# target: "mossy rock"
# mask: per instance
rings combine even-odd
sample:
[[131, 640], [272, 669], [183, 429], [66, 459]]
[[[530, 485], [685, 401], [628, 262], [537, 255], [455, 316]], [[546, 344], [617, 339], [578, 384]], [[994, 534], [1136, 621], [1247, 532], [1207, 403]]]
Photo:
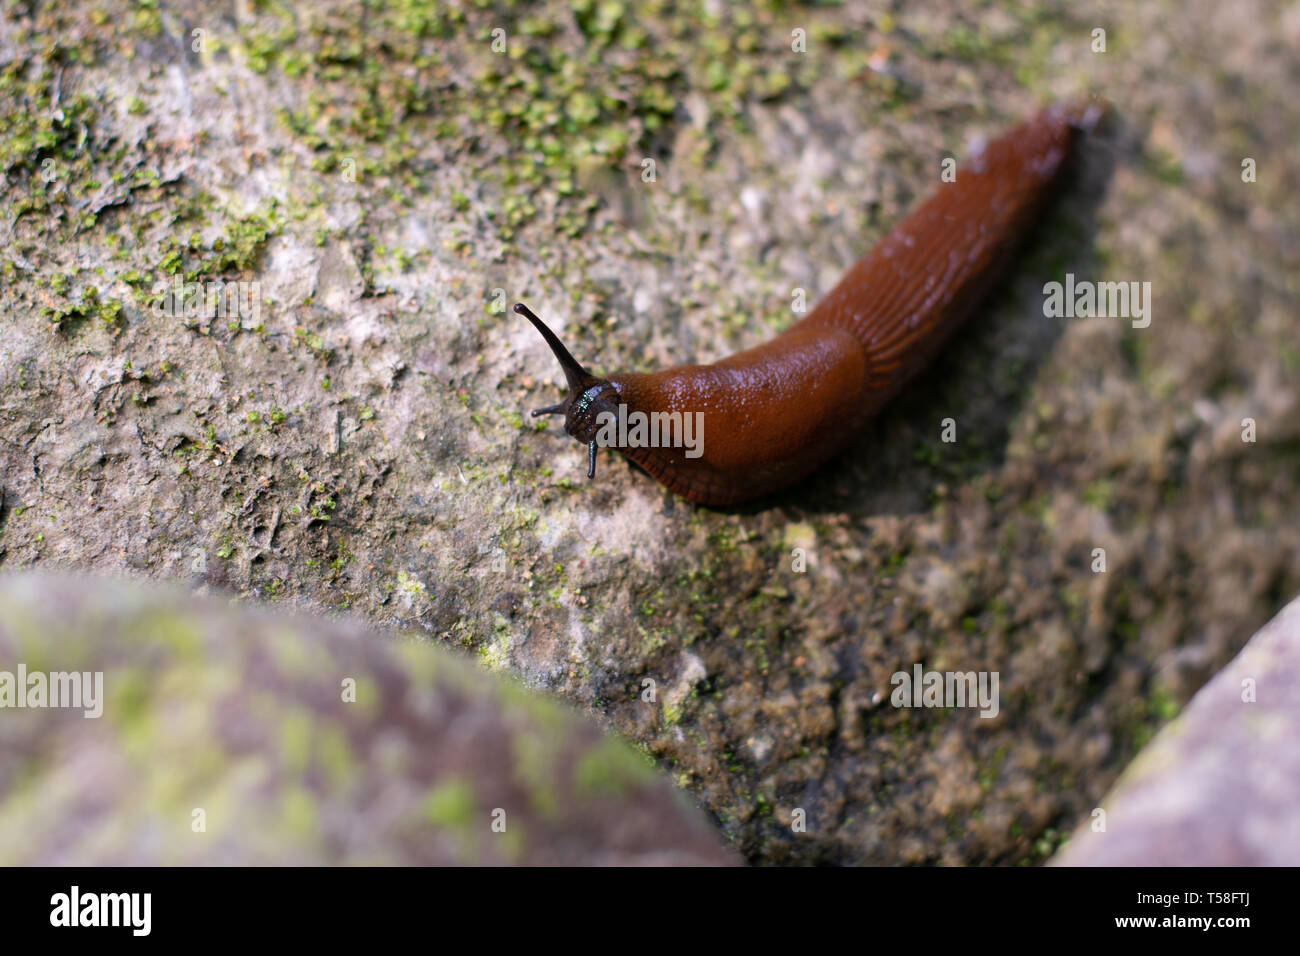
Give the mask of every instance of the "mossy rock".
[[[425, 642], [366, 629], [347, 621], [274, 613], [171, 589], [100, 578], [23, 574], [0, 577], [0, 817], [1, 864], [723, 864], [734, 861], [697, 810], [640, 754], [566, 708]], [[73, 707], [48, 707], [14, 706], [19, 664], [26, 670], [27, 703], [44, 674], [77, 672], [94, 674]]]

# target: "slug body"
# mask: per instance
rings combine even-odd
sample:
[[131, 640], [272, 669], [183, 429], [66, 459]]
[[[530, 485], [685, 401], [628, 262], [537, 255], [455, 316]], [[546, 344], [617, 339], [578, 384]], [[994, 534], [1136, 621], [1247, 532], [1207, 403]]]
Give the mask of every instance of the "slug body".
[[614, 373], [604, 379], [591, 376], [523, 303], [515, 306], [543, 334], [563, 366], [569, 386], [567, 400], [532, 414], [565, 414], [567, 433], [588, 445], [592, 475], [603, 413], [696, 415], [703, 428], [698, 448], [615, 445], [624, 455], [677, 494], [703, 505], [728, 506], [781, 489], [802, 479], [851, 442], [865, 423], [928, 363], [942, 343], [973, 310], [1002, 273], [1012, 253], [1059, 182], [1079, 130], [1094, 121], [1097, 106], [1049, 107], [957, 166], [955, 182], [945, 184], [873, 248], [805, 318], [769, 342], [706, 365], [684, 365], [650, 373]]

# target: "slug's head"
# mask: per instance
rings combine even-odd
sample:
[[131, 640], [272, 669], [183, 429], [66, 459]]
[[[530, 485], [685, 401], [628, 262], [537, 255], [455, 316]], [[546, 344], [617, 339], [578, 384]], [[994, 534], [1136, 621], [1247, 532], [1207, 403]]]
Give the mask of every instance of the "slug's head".
[[566, 433], [588, 447], [588, 478], [594, 477], [597, 443], [596, 437], [604, 420], [601, 413], [608, 412], [614, 415], [618, 413], [619, 393], [615, 385], [609, 381], [595, 377], [576, 361], [555, 334], [524, 303], [517, 303], [514, 307], [515, 312], [526, 317], [543, 337], [559, 361], [566, 378], [568, 394], [561, 403], [532, 411], [531, 416], [564, 414]]

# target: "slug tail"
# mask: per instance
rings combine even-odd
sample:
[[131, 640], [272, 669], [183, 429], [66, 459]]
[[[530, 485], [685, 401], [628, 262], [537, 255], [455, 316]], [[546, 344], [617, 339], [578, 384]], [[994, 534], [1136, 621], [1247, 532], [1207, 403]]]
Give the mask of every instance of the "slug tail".
[[866, 405], [873, 411], [894, 395], [928, 363], [945, 340], [973, 311], [1001, 275], [1034, 220], [1059, 183], [1081, 129], [1099, 122], [1104, 109], [1092, 100], [1049, 107], [957, 164], [955, 181], [942, 183], [935, 194], [908, 216], [848, 272], [805, 321], [812, 326], [829, 325], [847, 329], [859, 340], [870, 366]]

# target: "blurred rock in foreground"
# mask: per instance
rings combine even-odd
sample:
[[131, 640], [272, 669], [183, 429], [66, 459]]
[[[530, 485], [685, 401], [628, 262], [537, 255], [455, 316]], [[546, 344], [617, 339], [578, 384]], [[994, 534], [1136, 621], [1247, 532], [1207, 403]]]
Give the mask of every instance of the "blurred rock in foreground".
[[1105, 832], [1094, 832], [1088, 823], [1052, 862], [1063, 865], [1224, 866], [1293, 866], [1300, 862], [1300, 599], [1294, 600], [1248, 642], [1246, 649], [1195, 696], [1182, 715], [1167, 727], [1136, 758], [1103, 803]]
[[[0, 577], [0, 864], [718, 864], [734, 862], [697, 811], [636, 752], [567, 709], [484, 673], [439, 648], [381, 635], [348, 622], [259, 611], [177, 591], [96, 578], [21, 575]], [[102, 671], [102, 694], [87, 707], [32, 707], [45, 673]], [[51, 681], [42, 693], [47, 706], [56, 687]]]

